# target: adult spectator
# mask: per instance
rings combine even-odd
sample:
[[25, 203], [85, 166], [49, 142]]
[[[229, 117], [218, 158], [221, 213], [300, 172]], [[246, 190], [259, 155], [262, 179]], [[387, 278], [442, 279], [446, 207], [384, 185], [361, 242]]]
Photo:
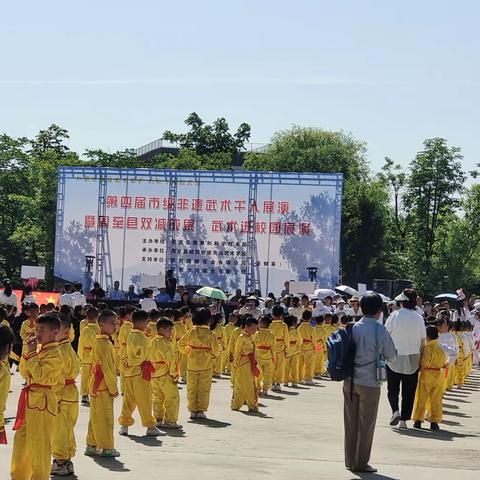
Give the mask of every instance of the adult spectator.
[[423, 299], [421, 296], [417, 296], [416, 302], [416, 306], [415, 310], [419, 315], [423, 317], [425, 316], [425, 312], [423, 306]]
[[264, 307], [262, 310], [262, 314], [265, 315], [272, 315], [274, 300], [270, 297], [266, 299], [264, 303]]
[[[416, 301], [417, 297], [416, 291], [412, 289], [406, 289], [394, 299], [401, 304], [401, 308], [393, 312], [386, 321], [385, 326], [393, 339], [397, 353], [396, 359], [388, 362], [387, 369], [388, 391], [388, 398], [393, 413], [390, 422], [391, 427], [397, 425], [401, 428], [407, 428], [407, 421], [411, 418], [418, 379], [418, 372], [425, 343], [426, 335], [424, 320], [415, 310], [417, 305]], [[401, 410], [399, 406], [400, 385], [402, 392]]]
[[178, 286], [176, 290], [176, 292], [173, 299], [174, 302], [180, 302], [184, 289], [184, 287], [182, 286]]
[[106, 293], [104, 289], [102, 288], [98, 282], [94, 282], [93, 287], [93, 289], [89, 292], [89, 296], [92, 300], [96, 301], [98, 300], [102, 300], [106, 298]]
[[110, 293], [110, 300], [125, 300], [125, 292], [123, 292], [120, 288], [120, 282], [115, 280], [114, 284], [113, 289]]
[[74, 291], [71, 295], [71, 297], [73, 301], [73, 308], [74, 308], [78, 306], [84, 307], [86, 304], [86, 297], [81, 293], [82, 287], [83, 286], [78, 282], [73, 285]]
[[74, 308], [75, 306], [74, 300], [72, 297], [72, 286], [69, 284], [65, 284], [64, 287], [64, 292], [61, 296], [60, 294], [58, 301], [58, 305], [61, 307], [65, 305], [69, 307]]
[[258, 320], [262, 314], [262, 310], [258, 309], [260, 303], [257, 297], [253, 296], [249, 296], [245, 305], [239, 309], [239, 314], [242, 315], [249, 315], [254, 317]]
[[129, 301], [135, 300], [139, 297], [138, 296], [135, 291], [135, 287], [134, 285], [130, 285], [126, 294], [126, 299]]
[[156, 301], [160, 303], [170, 303], [172, 300], [170, 296], [167, 292], [165, 287], [164, 289], [163, 287], [159, 289], [161, 290], [160, 291], [155, 298]]
[[149, 289], [144, 289], [144, 293], [145, 297], [140, 300], [140, 305], [141, 309], [147, 312], [157, 309], [157, 306], [155, 300], [153, 300], [153, 290]]
[[167, 270], [165, 280], [166, 292], [169, 296], [172, 301], [175, 295], [177, 283], [177, 279], [174, 276], [173, 270], [169, 269], [171, 270]]
[[181, 297], [180, 302], [180, 306], [183, 307], [189, 307], [190, 309], [191, 303], [190, 295], [188, 291], [188, 290], [184, 290]]
[[13, 291], [12, 286], [10, 279], [6, 278], [3, 281], [3, 285], [4, 289], [0, 293], [0, 305], [9, 305], [17, 307], [18, 303], [18, 300], [16, 295]]
[[229, 303], [238, 304], [238, 302], [242, 297], [242, 290], [238, 288], [235, 292], [235, 293], [236, 294], [229, 298]]
[[36, 298], [33, 294], [33, 290], [31, 286], [29, 285], [28, 285], [24, 287], [21, 299], [21, 303], [23, 304], [30, 303], [36, 303]]
[[282, 298], [288, 295], [289, 295], [290, 291], [290, 282], [288, 281], [287, 280], [284, 284], [284, 289], [281, 291], [280, 296]]
[[360, 304], [360, 300], [358, 296], [352, 296], [352, 297], [349, 301], [349, 315], [356, 321], [358, 321], [363, 315], [363, 313]]
[[363, 318], [352, 326], [352, 337], [356, 347], [354, 363], [353, 382], [351, 378], [347, 378], [344, 382], [343, 390], [344, 398], [345, 462], [346, 468], [355, 472], [373, 473], [378, 470], [369, 465], [381, 390], [377, 375], [377, 359], [379, 354], [388, 360], [394, 360], [396, 353], [393, 341], [383, 325], [377, 323], [382, 311], [382, 299], [378, 294], [373, 293], [362, 296], [361, 307], [364, 314]]

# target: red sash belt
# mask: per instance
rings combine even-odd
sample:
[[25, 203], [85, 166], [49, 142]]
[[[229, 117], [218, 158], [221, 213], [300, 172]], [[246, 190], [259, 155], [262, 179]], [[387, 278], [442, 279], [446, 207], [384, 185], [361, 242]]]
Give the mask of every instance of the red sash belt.
[[75, 383], [75, 379], [65, 379], [65, 385], [75, 385], [76, 381]]
[[269, 346], [264, 345], [260, 345], [256, 347], [257, 349], [264, 350], [271, 350], [271, 347]]
[[0, 445], [7, 445], [8, 442], [7, 441], [6, 433], [4, 427], [0, 427]]
[[310, 344], [312, 343], [312, 340], [308, 339], [304, 339], [303, 342], [303, 343]]
[[432, 368], [426, 367], [422, 370], [433, 371], [441, 371], [441, 368]]
[[104, 378], [104, 376], [103, 371], [101, 365], [97, 364], [93, 367], [93, 383], [92, 392], [95, 396], [97, 393], [101, 383]]
[[257, 366], [257, 363], [255, 359], [254, 353], [253, 352], [247, 355], [241, 355], [241, 357], [248, 358], [250, 363], [250, 367], [252, 374], [256, 377], [258, 377], [260, 375], [260, 371]]
[[147, 381], [151, 381], [152, 375], [155, 371], [156, 370], [153, 364], [149, 361], [145, 361], [140, 365], [142, 373], [142, 378]]
[[189, 345], [190, 348], [194, 350], [205, 350], [210, 351], [212, 350], [211, 347], [197, 346], [193, 345]]
[[449, 369], [448, 365], [445, 369], [445, 378], [448, 378]]
[[40, 389], [51, 390], [51, 386], [47, 385], [35, 384], [30, 384], [22, 388], [19, 399], [18, 404], [16, 419], [13, 429], [14, 431], [19, 430], [22, 426], [25, 420], [26, 411], [29, 393], [31, 389]]

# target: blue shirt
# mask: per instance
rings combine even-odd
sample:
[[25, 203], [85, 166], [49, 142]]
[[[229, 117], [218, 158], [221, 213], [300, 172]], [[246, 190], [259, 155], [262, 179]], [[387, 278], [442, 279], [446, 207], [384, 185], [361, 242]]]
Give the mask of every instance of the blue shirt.
[[374, 317], [364, 317], [354, 324], [352, 332], [353, 340], [356, 346], [356, 350], [354, 366], [354, 373], [353, 380], [355, 384], [371, 387], [379, 387], [376, 370], [377, 366], [377, 354], [378, 352], [388, 361], [394, 360], [397, 354], [392, 338], [383, 325], [380, 325]]
[[113, 300], [124, 300], [125, 298], [125, 294], [123, 291], [113, 289], [110, 293], [110, 299]]
[[159, 293], [155, 298], [156, 301], [160, 303], [168, 303], [172, 301], [170, 296], [166, 293]]

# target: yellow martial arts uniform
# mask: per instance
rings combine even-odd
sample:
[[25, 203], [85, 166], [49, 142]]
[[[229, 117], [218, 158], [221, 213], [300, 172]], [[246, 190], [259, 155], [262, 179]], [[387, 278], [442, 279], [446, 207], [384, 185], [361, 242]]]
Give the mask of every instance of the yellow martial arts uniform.
[[412, 417], [412, 421], [418, 421], [423, 422], [428, 405], [429, 413], [429, 422], [440, 423], [442, 419], [443, 378], [444, 374], [443, 368], [447, 365], [447, 356], [440, 346], [438, 339], [427, 341], [422, 358], [421, 366]]
[[73, 349], [69, 340], [64, 340], [59, 343], [59, 348], [64, 364], [62, 374], [59, 382], [54, 389], [58, 400], [58, 413], [55, 419], [52, 441], [52, 455], [55, 460], [68, 460], [74, 457], [76, 452], [76, 445], [74, 433], [74, 428], [78, 418], [78, 392], [75, 382], [80, 370], [80, 361], [77, 355]]
[[301, 340], [300, 350], [300, 375], [299, 373], [300, 380], [309, 382], [313, 380], [314, 374], [315, 360], [314, 356], [315, 352], [316, 334], [315, 327], [311, 326], [308, 322], [302, 322], [302, 323], [297, 330]]
[[244, 330], [240, 327], [236, 327], [233, 331], [229, 341], [227, 351], [229, 359], [229, 360], [232, 359], [231, 366], [231, 385], [233, 386], [235, 371], [236, 367], [233, 361], [234, 354], [235, 352], [236, 342], [243, 331]]
[[178, 345], [180, 353], [187, 355], [187, 407], [190, 412], [204, 412], [208, 410], [212, 380], [211, 373], [214, 359], [219, 353], [219, 346], [216, 336], [208, 326], [194, 326], [193, 329], [183, 336]]
[[17, 412], [16, 430], [13, 447], [11, 467], [11, 477], [15, 480], [46, 480], [50, 479], [52, 437], [58, 404], [54, 389], [62, 376], [63, 366], [63, 360], [57, 342], [53, 342], [40, 346], [38, 352], [26, 353], [24, 357], [25, 362], [21, 365], [22, 375], [27, 381], [27, 385], [22, 391], [20, 399], [25, 399], [23, 412], [21, 406], [23, 402], [19, 401], [19, 408]]
[[152, 341], [152, 347], [151, 356], [155, 371], [152, 375], [153, 413], [159, 423], [176, 423], [179, 415], [179, 404], [180, 400], [179, 391], [177, 386], [178, 374], [178, 368], [177, 355], [174, 351], [173, 345], [171, 340], [161, 335], [156, 335]]
[[81, 334], [83, 330], [86, 326], [88, 324], [88, 320], [86, 319], [84, 319], [80, 321], [79, 330], [80, 334]]
[[231, 404], [232, 410], [239, 410], [246, 402], [249, 410], [258, 410], [258, 400], [256, 384], [256, 378], [253, 372], [256, 364], [255, 353], [255, 344], [251, 336], [244, 331], [239, 337], [236, 343], [234, 357], [234, 361], [236, 369], [235, 379], [233, 389], [233, 396]]
[[132, 416], [133, 411], [137, 408], [139, 412], [143, 426], [149, 428], [155, 427], [156, 422], [152, 412], [152, 397], [151, 374], [150, 377], [144, 372], [151, 364], [151, 342], [144, 332], [133, 327], [127, 338], [126, 357], [124, 361], [124, 394], [121, 414], [119, 418], [120, 425], [128, 427], [134, 425], [134, 420]]
[[75, 331], [73, 327], [73, 325], [71, 325], [69, 331], [69, 342], [73, 342], [75, 338]]
[[6, 409], [6, 405], [7, 399], [9, 392], [11, 380], [10, 370], [8, 360], [6, 361], [0, 360], [0, 436], [3, 436], [5, 429], [5, 420], [4, 413]]
[[325, 356], [326, 346], [327, 332], [323, 324], [315, 326], [316, 343], [315, 344], [315, 364], [314, 373], [317, 375], [322, 375], [326, 372], [325, 363]]
[[177, 357], [177, 362], [179, 366], [179, 371], [181, 379], [185, 379], [187, 374], [187, 356], [180, 353], [178, 349], [178, 343], [183, 336], [187, 333], [187, 328], [184, 323], [180, 319], [180, 321], [173, 322], [172, 337], [173, 348], [175, 353]]
[[133, 323], [131, 321], [125, 320], [120, 328], [118, 336], [118, 341], [120, 345], [119, 352], [119, 360], [120, 382], [121, 392], [124, 393], [124, 366], [126, 355], [127, 339], [129, 334], [133, 327]]
[[114, 448], [114, 438], [113, 434], [114, 424], [114, 398], [118, 397], [117, 382], [114, 360], [114, 351], [110, 336], [103, 334], [97, 334], [92, 354], [93, 366], [94, 374], [91, 379], [89, 392], [91, 397], [90, 410], [90, 417], [86, 442], [88, 446], [110, 450]]
[[463, 385], [465, 381], [465, 364], [464, 366], [465, 361], [464, 344], [461, 332], [456, 332], [457, 339], [458, 341], [459, 351], [455, 366], [455, 382], [454, 380], [455, 385]]
[[157, 330], [156, 325], [156, 321], [150, 321], [147, 326], [145, 330], [145, 334], [148, 338], [152, 339], [156, 336]]
[[193, 329], [194, 327], [192, 319], [189, 315], [187, 318], [186, 316], [184, 323], [186, 327], [187, 331], [189, 331]]
[[269, 329], [260, 328], [253, 337], [256, 348], [256, 356], [260, 373], [260, 374], [257, 378], [257, 386], [266, 392], [271, 388], [272, 384], [273, 369], [274, 367], [273, 358], [276, 342], [275, 337]]
[[227, 348], [227, 343], [225, 329], [222, 325], [217, 325], [213, 331], [216, 336], [219, 347], [219, 353], [216, 357], [214, 362], [213, 371], [213, 375], [220, 375], [223, 371], [223, 367], [224, 353]]
[[96, 336], [100, 331], [99, 327], [97, 323], [88, 323], [81, 333], [80, 335], [78, 347], [78, 353], [81, 363], [81, 371], [80, 394], [84, 396], [88, 395], [90, 382], [92, 374], [92, 351], [96, 338]]
[[281, 320], [273, 320], [270, 325], [270, 330], [274, 335], [276, 339], [275, 352], [275, 365], [273, 379], [273, 383], [278, 384], [284, 383], [288, 380], [285, 376], [285, 354], [290, 345], [289, 330], [286, 324]]
[[[19, 372], [25, 371], [24, 365], [26, 361], [24, 356], [27, 352], [27, 339], [35, 335], [36, 331], [35, 320], [31, 319], [27, 319], [23, 321], [20, 329], [20, 336], [22, 340], [22, 355], [19, 362]], [[24, 368], [20, 368], [21, 365]]]
[[120, 350], [120, 345], [118, 337], [118, 331], [116, 331], [112, 336], [111, 334], [111, 338], [113, 342], [114, 352], [114, 360], [116, 372], [118, 376], [120, 372], [120, 358], [119, 354]]
[[299, 331], [294, 327], [290, 327], [288, 332], [289, 336], [289, 348], [286, 349], [285, 354], [285, 371], [284, 382], [286, 386], [290, 382], [293, 384], [298, 384], [300, 379], [300, 348], [302, 340]]
[[226, 346], [223, 357], [224, 357], [223, 363], [224, 365], [224, 373], [230, 374], [231, 370], [231, 364], [229, 356], [229, 352], [228, 349], [231, 337], [234, 330], [236, 328], [234, 323], [228, 323], [225, 326]]

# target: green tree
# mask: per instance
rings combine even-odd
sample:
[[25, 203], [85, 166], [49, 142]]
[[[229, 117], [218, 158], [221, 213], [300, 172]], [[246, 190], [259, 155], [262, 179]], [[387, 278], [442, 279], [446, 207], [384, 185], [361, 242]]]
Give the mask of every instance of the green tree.
[[218, 153], [228, 153], [232, 157], [243, 149], [246, 142], [249, 140], [251, 129], [249, 125], [245, 123], [241, 124], [235, 133], [231, 134], [227, 121], [222, 117], [215, 120], [212, 125], [206, 124], [194, 111], [185, 119], [185, 124], [190, 127], [190, 131], [184, 134], [180, 134], [169, 131], [165, 131], [162, 138], [173, 143], [178, 143], [181, 149], [193, 150], [200, 155], [208, 155]]
[[437, 287], [432, 266], [439, 240], [439, 236], [446, 223], [460, 206], [463, 187], [466, 176], [462, 168], [462, 156], [458, 147], [448, 147], [446, 140], [441, 138], [434, 138], [425, 140], [423, 149], [410, 164], [411, 173], [408, 179], [404, 202], [407, 215], [408, 254], [412, 267], [411, 274], [417, 288], [426, 292], [431, 291]]
[[194, 150], [182, 148], [177, 155], [167, 154], [161, 154], [156, 156], [149, 165], [153, 168], [167, 169], [204, 170], [230, 170], [231, 166], [232, 158], [230, 154], [225, 152], [218, 152], [210, 154], [199, 154]]
[[100, 149], [93, 150], [87, 149], [84, 154], [84, 156], [89, 165], [97, 167], [133, 168], [141, 168], [147, 165], [137, 157], [133, 149], [128, 149], [111, 153], [106, 152]]

